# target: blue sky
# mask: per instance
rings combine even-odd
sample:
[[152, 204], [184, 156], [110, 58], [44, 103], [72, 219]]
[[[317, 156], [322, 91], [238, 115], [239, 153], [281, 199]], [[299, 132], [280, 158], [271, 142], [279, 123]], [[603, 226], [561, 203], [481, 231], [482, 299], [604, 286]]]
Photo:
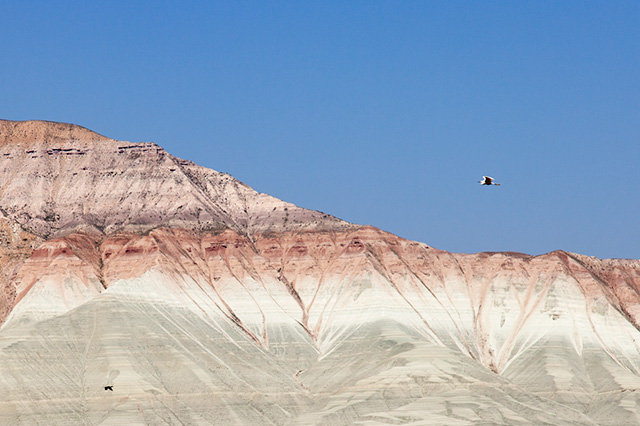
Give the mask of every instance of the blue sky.
[[[560, 249], [601, 257], [640, 258], [640, 2], [635, 1], [460, 1], [266, 1], [146, 1], [35, 1], [3, 2], [0, 17], [0, 118], [17, 120], [40, 119], [76, 123], [119, 140], [156, 142], [172, 154], [230, 174], [258, 190], [306, 208], [320, 210], [355, 223], [370, 224], [403, 237], [455, 252], [514, 251], [537, 254]], [[499, 187], [480, 187], [477, 182], [486, 173], [503, 184]]]

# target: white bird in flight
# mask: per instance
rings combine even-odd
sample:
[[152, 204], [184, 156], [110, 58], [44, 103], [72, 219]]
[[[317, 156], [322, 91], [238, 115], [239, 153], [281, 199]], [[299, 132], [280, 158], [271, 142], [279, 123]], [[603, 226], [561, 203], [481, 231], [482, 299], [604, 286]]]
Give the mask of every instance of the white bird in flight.
[[494, 185], [499, 186], [500, 184], [501, 183], [496, 183], [492, 177], [487, 176], [483, 176], [483, 179], [480, 181], [478, 182], [482, 185]]

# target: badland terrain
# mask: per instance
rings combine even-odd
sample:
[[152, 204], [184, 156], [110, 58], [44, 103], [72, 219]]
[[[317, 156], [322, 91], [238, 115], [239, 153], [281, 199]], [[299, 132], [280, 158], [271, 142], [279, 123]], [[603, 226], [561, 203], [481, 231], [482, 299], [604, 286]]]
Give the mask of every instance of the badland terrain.
[[640, 425], [640, 260], [597, 259], [560, 250], [538, 256], [510, 252], [466, 254], [450, 253], [367, 226], [354, 225], [322, 212], [307, 210], [256, 191], [230, 176], [175, 157], [154, 143], [132, 143], [114, 140], [76, 125], [39, 121], [0, 121], [0, 424], [13, 425], [558, 425]]

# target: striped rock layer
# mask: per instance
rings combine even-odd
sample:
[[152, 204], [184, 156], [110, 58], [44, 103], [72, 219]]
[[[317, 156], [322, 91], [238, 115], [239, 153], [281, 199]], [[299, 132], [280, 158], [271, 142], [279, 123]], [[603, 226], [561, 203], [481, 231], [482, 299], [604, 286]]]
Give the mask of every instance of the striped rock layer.
[[22, 122], [0, 121], [0, 419], [2, 424], [63, 424], [326, 425], [465, 425], [488, 424], [620, 425], [640, 423], [640, 260], [598, 259], [562, 251], [536, 256], [515, 253], [454, 254], [398, 237], [373, 227], [351, 224], [324, 213], [303, 209], [254, 190], [230, 176], [172, 156], [155, 144], [118, 142], [76, 125], [36, 121]]

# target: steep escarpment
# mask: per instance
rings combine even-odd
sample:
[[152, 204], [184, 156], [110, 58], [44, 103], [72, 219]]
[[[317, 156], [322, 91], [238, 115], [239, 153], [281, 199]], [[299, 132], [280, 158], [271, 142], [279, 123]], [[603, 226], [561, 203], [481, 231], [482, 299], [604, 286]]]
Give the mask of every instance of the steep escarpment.
[[30, 257], [36, 247], [43, 241], [36, 236], [25, 231], [17, 224], [0, 215], [0, 324], [3, 323], [9, 313], [15, 304], [16, 294], [15, 274], [16, 270], [24, 261]]
[[603, 425], [637, 424], [640, 382], [640, 261], [592, 258], [562, 251], [535, 256], [518, 253], [453, 254], [367, 226], [358, 226], [257, 193], [232, 177], [171, 156], [155, 144], [114, 141], [82, 128], [47, 122], [0, 122], [0, 276], [4, 291], [0, 304], [0, 417], [12, 424], [271, 424], [275, 425], [420, 424], [427, 418], [435, 424], [530, 424]]
[[174, 157], [153, 143], [130, 143], [111, 140], [79, 127], [46, 122], [14, 122], [0, 121], [0, 209], [7, 218], [19, 224], [23, 229], [45, 238], [72, 231], [95, 232], [106, 235], [118, 231], [144, 232], [160, 225], [211, 231], [230, 229], [248, 236], [261, 232], [324, 229], [346, 229], [352, 225], [324, 213], [303, 209], [255, 191], [227, 174], [217, 172]]

